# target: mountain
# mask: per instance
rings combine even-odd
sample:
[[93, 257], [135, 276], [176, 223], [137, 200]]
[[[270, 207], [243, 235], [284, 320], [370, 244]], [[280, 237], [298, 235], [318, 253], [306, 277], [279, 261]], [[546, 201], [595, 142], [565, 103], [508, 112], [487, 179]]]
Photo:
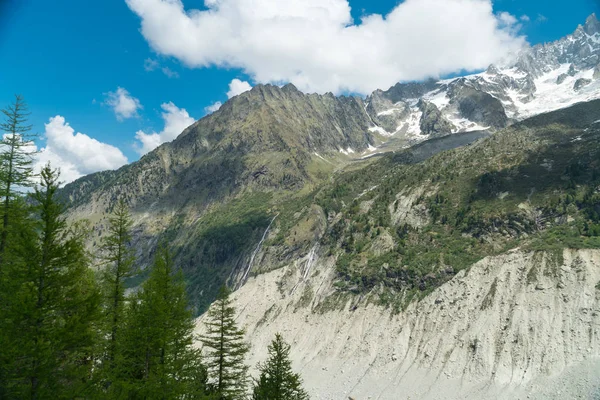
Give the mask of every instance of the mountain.
[[399, 83], [386, 91], [376, 90], [367, 100], [367, 110], [374, 125], [369, 129], [386, 137], [397, 137], [410, 144], [438, 136], [457, 132], [487, 129], [495, 131], [517, 121], [542, 113], [562, 108], [580, 101], [586, 101], [600, 97], [600, 23], [593, 13], [583, 26], [579, 26], [574, 33], [553, 43], [541, 44], [525, 50], [513, 62], [503, 66], [491, 66], [484, 72], [458, 78], [438, 81], [432, 80], [420, 83]]
[[89, 219], [92, 229], [91, 247], [106, 233], [107, 217], [119, 198], [125, 200], [133, 212], [133, 243], [141, 273], [128, 284], [138, 286], [158, 244], [164, 241], [172, 248], [176, 264], [183, 269], [196, 315], [203, 314], [224, 282], [235, 289], [234, 299], [253, 347], [250, 362], [263, 361], [266, 342], [278, 331], [292, 344], [292, 357], [314, 399], [363, 398], [397, 399], [400, 392], [412, 398], [563, 398], [593, 396], [600, 384], [596, 372], [600, 362], [600, 99], [600, 24], [594, 14], [572, 34], [559, 41], [526, 49], [513, 62], [461, 78], [397, 84], [386, 91], [378, 90], [366, 98], [301, 93], [293, 86], [259, 85], [225, 103], [221, 109], [189, 126], [179, 137], [122, 169], [89, 175], [66, 186], [61, 192], [72, 220]]
[[[251, 275], [276, 268], [302, 256], [314, 246], [315, 238], [334, 227], [331, 238], [344, 233], [347, 227], [337, 227], [335, 222], [341, 209], [352, 205], [356, 197], [348, 197], [357, 183], [365, 181], [369, 187], [362, 187], [366, 197], [381, 176], [387, 176], [394, 163], [381, 154], [392, 153], [399, 164], [416, 164], [442, 151], [465, 145], [516, 124], [530, 116], [592, 98], [600, 97], [598, 58], [600, 46], [599, 22], [593, 14], [576, 32], [559, 41], [527, 49], [509, 66], [491, 67], [483, 73], [448, 80], [398, 84], [386, 91], [378, 90], [366, 98], [301, 93], [293, 86], [258, 85], [251, 90], [229, 100], [218, 111], [189, 126], [174, 142], [164, 144], [138, 161], [118, 170], [91, 174], [68, 185], [60, 192], [70, 209], [70, 219], [89, 219], [94, 230], [90, 246], [98, 242], [106, 231], [106, 219], [118, 199], [124, 199], [131, 207], [134, 219], [134, 244], [142, 273], [131, 285], [139, 283], [158, 243], [164, 240], [174, 248], [175, 258], [187, 276], [189, 290], [198, 314], [207, 308], [222, 282], [239, 288]], [[351, 263], [347, 272], [349, 279], [366, 279], [367, 272], [355, 272]], [[415, 229], [426, 220], [424, 214], [409, 213]], [[474, 245], [477, 251], [468, 253], [472, 262], [489, 249]], [[346, 186], [333, 186], [338, 175], [348, 179]], [[389, 247], [390, 239], [380, 239], [375, 246]], [[328, 204], [314, 202], [319, 197], [329, 197]], [[389, 204], [377, 209], [383, 219]], [[268, 252], [260, 263], [257, 258], [262, 251]], [[303, 224], [297, 220], [297, 215], [306, 215]], [[451, 275], [435, 277], [440, 283]], [[419, 166], [413, 176], [423, 176]], [[357, 245], [367, 246], [366, 236]], [[359, 212], [351, 218], [365, 218]], [[374, 283], [360, 284], [371, 289]], [[349, 249], [357, 243], [345, 243]], [[394, 221], [401, 217], [395, 212]]]
[[[463, 133], [428, 141], [407, 150], [360, 162], [363, 166], [341, 172], [301, 206], [300, 213], [273, 224], [253, 256], [252, 275], [234, 295], [239, 323], [246, 328], [248, 341], [253, 344], [249, 365], [264, 360], [264, 348], [277, 331], [293, 344], [292, 358], [313, 399], [377, 398], [384, 400], [403, 398], [436, 399], [539, 399], [596, 398], [600, 392], [600, 249], [600, 99], [527, 119], [464, 146], [447, 142], [473, 133]], [[302, 249], [287, 260], [279, 255], [293, 247]], [[198, 321], [198, 331], [202, 333], [202, 316]]]
[[274, 204], [307, 191], [328, 178], [346, 154], [363, 151], [375, 142], [368, 130], [369, 122], [361, 99], [354, 97], [336, 97], [332, 95], [303, 94], [292, 85], [281, 87], [261, 85], [228, 101], [221, 109], [190, 126], [173, 142], [164, 144], [138, 161], [118, 170], [92, 174], [65, 186], [60, 195], [70, 206], [70, 216], [73, 220], [84, 218], [91, 220], [94, 232], [92, 244], [97, 243], [104, 234], [108, 216], [118, 199], [123, 199], [131, 207], [135, 221], [134, 244], [141, 269], [151, 262], [157, 242], [166, 241], [175, 248], [177, 260], [189, 276], [189, 289], [199, 310], [203, 310], [213, 298], [221, 284], [243, 268], [251, 249], [259, 239], [272, 217], [268, 211]]

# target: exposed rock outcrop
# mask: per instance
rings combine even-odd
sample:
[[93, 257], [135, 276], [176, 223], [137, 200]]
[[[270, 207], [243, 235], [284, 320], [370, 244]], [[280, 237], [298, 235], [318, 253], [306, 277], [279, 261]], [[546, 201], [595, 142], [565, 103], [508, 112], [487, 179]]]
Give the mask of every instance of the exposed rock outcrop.
[[575, 91], [579, 91], [580, 90], [584, 87], [588, 85], [592, 82], [592, 80], [584, 78], [579, 78], [574, 84], [573, 88]]
[[420, 100], [418, 107], [422, 114], [420, 125], [421, 133], [425, 135], [430, 135], [433, 137], [441, 136], [450, 134], [455, 131], [456, 127], [445, 118], [435, 104]]
[[[395, 400], [400, 398], [439, 399], [526, 399], [588, 398], [600, 383], [600, 376], [588, 373], [591, 364], [600, 366], [600, 250], [566, 250], [562, 253], [531, 253], [515, 250], [504, 255], [484, 259], [403, 312], [397, 315], [369, 303], [332, 296], [331, 278], [334, 274], [332, 260], [321, 253], [310, 276], [297, 287], [305, 258], [285, 268], [252, 279], [233, 296], [239, 313], [237, 321], [247, 329], [247, 338], [252, 344], [249, 362], [252, 366], [265, 359], [267, 343], [279, 331], [291, 344], [294, 367], [302, 373], [305, 384], [313, 399], [372, 398]], [[550, 382], [561, 382], [560, 391], [548, 392]], [[571, 374], [579, 368], [579, 381], [572, 382]]]

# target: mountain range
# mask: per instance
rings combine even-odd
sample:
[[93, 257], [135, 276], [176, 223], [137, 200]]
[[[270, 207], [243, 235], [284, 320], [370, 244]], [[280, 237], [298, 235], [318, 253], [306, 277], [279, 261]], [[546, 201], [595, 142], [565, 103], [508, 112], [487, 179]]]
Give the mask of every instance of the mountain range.
[[[481, 73], [450, 79], [398, 84], [385, 91], [377, 90], [367, 97], [304, 94], [293, 86], [259, 85], [225, 103], [219, 110], [194, 123], [177, 138], [122, 169], [91, 174], [65, 186], [61, 192], [71, 219], [89, 219], [95, 243], [106, 234], [107, 218], [120, 198], [130, 206], [134, 220], [133, 243], [141, 273], [128, 283], [134, 288], [141, 280], [159, 242], [167, 242], [173, 249], [176, 263], [183, 269], [197, 316], [207, 310], [222, 283], [238, 290], [233, 294], [240, 313], [238, 321], [248, 329], [248, 338], [260, 348], [275, 330], [288, 336], [294, 347], [293, 360], [305, 376], [313, 398], [366, 398], [395, 399], [400, 389], [414, 398], [468, 398], [553, 398], [544, 379], [553, 374], [569, 394], [587, 395], [600, 386], [598, 379], [581, 372], [600, 365], [600, 207], [600, 22], [593, 14], [574, 33], [558, 41], [528, 48], [504, 65], [491, 66]], [[261, 360], [262, 353], [252, 352], [252, 361]]]

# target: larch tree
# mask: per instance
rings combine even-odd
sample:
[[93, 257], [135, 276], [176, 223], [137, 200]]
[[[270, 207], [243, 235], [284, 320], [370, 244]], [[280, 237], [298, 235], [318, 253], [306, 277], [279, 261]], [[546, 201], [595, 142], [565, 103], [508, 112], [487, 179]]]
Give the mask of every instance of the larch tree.
[[32, 179], [34, 175], [32, 166], [33, 162], [32, 158], [34, 147], [33, 141], [34, 137], [30, 133], [32, 127], [27, 122], [29, 117], [28, 106], [21, 95], [16, 95], [13, 103], [1, 111], [5, 118], [0, 124], [0, 130], [2, 134], [0, 138], [0, 195], [2, 203], [2, 218], [0, 236], [0, 273], [2, 266], [6, 243], [9, 237], [11, 218], [13, 211], [12, 205], [20, 190], [24, 188], [33, 186]]
[[85, 250], [82, 236], [68, 227], [64, 215], [64, 207], [56, 200], [58, 174], [47, 165], [41, 172], [41, 188], [36, 188], [32, 198], [35, 217], [29, 224], [23, 224], [21, 231], [11, 242], [11, 261], [7, 272], [12, 291], [6, 317], [11, 323], [7, 337], [11, 352], [6, 380], [8, 398], [78, 398], [87, 396], [91, 388], [89, 378], [92, 368], [92, 355], [96, 338], [96, 326], [99, 316], [100, 294], [89, 266], [89, 258]]
[[27, 123], [28, 113], [26, 105], [22, 97], [17, 95], [13, 104], [1, 110], [2, 121], [0, 121], [0, 398], [3, 398], [7, 385], [5, 377], [9, 371], [7, 366], [11, 358], [10, 349], [5, 341], [8, 340], [8, 329], [12, 323], [7, 317], [8, 308], [12, 292], [15, 286], [6, 275], [7, 258], [6, 249], [9, 238], [18, 236], [19, 224], [27, 219], [28, 208], [18, 192], [18, 186], [31, 186], [30, 179], [32, 175], [30, 151], [33, 147], [26, 149], [30, 139], [28, 134], [31, 128]]
[[120, 330], [125, 321], [126, 307], [125, 280], [134, 275], [134, 255], [130, 245], [132, 238], [131, 234], [132, 220], [129, 210], [125, 202], [121, 200], [116, 204], [113, 214], [109, 217], [108, 232], [102, 243], [102, 259], [104, 266], [101, 276], [101, 282], [104, 300], [103, 302], [104, 342], [101, 359], [102, 363], [102, 378], [105, 389], [109, 387], [111, 391], [120, 389], [113, 386], [111, 389], [111, 384], [117, 380], [120, 373], [119, 368], [122, 358], [121, 349], [123, 340], [120, 334]]
[[245, 364], [245, 357], [249, 349], [244, 340], [244, 331], [236, 326], [235, 319], [235, 309], [231, 304], [229, 288], [222, 287], [216, 300], [210, 308], [205, 322], [206, 332], [201, 338], [205, 352], [205, 362], [208, 371], [210, 390], [218, 400], [234, 400], [246, 398], [248, 382], [248, 368]]
[[189, 309], [182, 272], [176, 271], [171, 254], [166, 247], [160, 247], [150, 271], [149, 277], [142, 285], [141, 289], [132, 299], [125, 330], [123, 334], [125, 338], [123, 378], [127, 381], [128, 396], [135, 398], [151, 398], [162, 399], [181, 398], [202, 399], [206, 398], [206, 370], [200, 362], [201, 352], [194, 347], [194, 321]]
[[309, 396], [302, 387], [302, 381], [300, 375], [292, 371], [291, 362], [289, 357], [290, 349], [290, 345], [285, 342], [280, 334], [276, 334], [275, 338], [268, 347], [269, 359], [263, 364], [259, 364], [260, 375], [254, 386], [253, 395], [253, 400], [308, 400]]

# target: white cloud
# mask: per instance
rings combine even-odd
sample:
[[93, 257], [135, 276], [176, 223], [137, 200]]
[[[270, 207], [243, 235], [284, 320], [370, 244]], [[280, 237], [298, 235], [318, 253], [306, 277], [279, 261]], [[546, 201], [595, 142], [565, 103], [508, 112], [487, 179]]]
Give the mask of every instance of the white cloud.
[[530, 22], [531, 20], [529, 16], [527, 15], [522, 15], [520, 18], [521, 21], [526, 22]]
[[210, 114], [215, 112], [221, 108], [222, 104], [219, 100], [211, 105], [204, 108], [206, 114]]
[[141, 32], [153, 49], [162, 55], [175, 57], [190, 67], [215, 66], [241, 68], [258, 83], [275, 83], [292, 82], [303, 91], [368, 93], [377, 88], [386, 88], [399, 81], [416, 80], [463, 70], [477, 70], [502, 61], [509, 55], [518, 52], [526, 43], [525, 38], [517, 34], [514, 25], [517, 19], [506, 13], [494, 15], [491, 0], [407, 0], [399, 4], [386, 15], [366, 15], [358, 26], [353, 23], [348, 0], [205, 0], [206, 10], [185, 10], [182, 0], [126, 0], [128, 7], [141, 18]]
[[153, 71], [159, 67], [159, 65], [158, 61], [150, 58], [148, 58], [144, 60], [144, 69], [149, 72]]
[[180, 134], [188, 127], [194, 123], [195, 119], [191, 117], [185, 109], [178, 107], [174, 103], [171, 102], [160, 105], [163, 110], [162, 117], [165, 124], [163, 129], [160, 133], [154, 132], [146, 133], [143, 131], [136, 132], [136, 138], [140, 143], [136, 145], [136, 151], [141, 155], [148, 153], [163, 143], [174, 140]]
[[160, 68], [160, 69], [167, 77], [172, 78], [179, 78], [179, 74], [175, 71], [168, 67], [161, 67], [159, 61], [155, 59], [149, 58], [148, 58], [144, 60], [144, 67], [145, 71], [150, 72], [154, 71]]
[[46, 145], [36, 155], [36, 172], [39, 172], [40, 168], [50, 161], [52, 168], [59, 168], [61, 172], [60, 180], [66, 183], [70, 182], [82, 176], [99, 171], [116, 169], [126, 164], [128, 161], [124, 154], [117, 148], [111, 145], [101, 142], [75, 130], [66, 122], [64, 117], [58, 115], [50, 119], [45, 126], [45, 135]]
[[131, 95], [125, 88], [118, 87], [116, 91], [107, 93], [105, 103], [112, 108], [116, 116], [119, 121], [138, 116], [138, 110], [143, 108], [139, 100]]
[[500, 12], [497, 17], [501, 24], [505, 26], [511, 26], [517, 23], [517, 18], [511, 14], [507, 12]]
[[172, 70], [168, 67], [164, 67], [160, 70], [168, 77], [171, 78], [179, 78], [179, 74], [177, 72]]
[[234, 79], [230, 82], [229, 87], [229, 91], [227, 92], [227, 96], [229, 99], [240, 94], [250, 90], [252, 89], [252, 87], [248, 82], [239, 80], [240, 79]]

